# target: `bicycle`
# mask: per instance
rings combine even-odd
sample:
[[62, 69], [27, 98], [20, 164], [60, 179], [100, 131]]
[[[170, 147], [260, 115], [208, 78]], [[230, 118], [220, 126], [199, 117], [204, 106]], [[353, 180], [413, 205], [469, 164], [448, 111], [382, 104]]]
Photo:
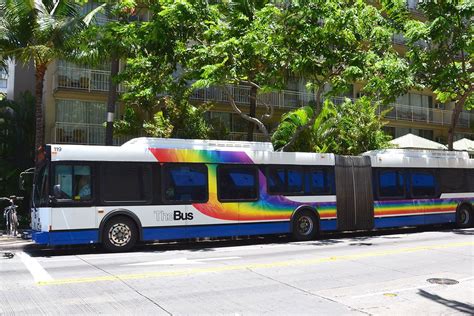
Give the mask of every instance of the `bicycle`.
[[23, 197], [10, 196], [9, 198], [5, 197], [1, 197], [0, 200], [9, 201], [10, 205], [4, 208], [4, 214], [6, 229], [6, 235], [16, 237], [18, 234], [18, 223], [19, 225], [17, 214], [17, 210], [18, 206], [14, 202], [23, 200]]

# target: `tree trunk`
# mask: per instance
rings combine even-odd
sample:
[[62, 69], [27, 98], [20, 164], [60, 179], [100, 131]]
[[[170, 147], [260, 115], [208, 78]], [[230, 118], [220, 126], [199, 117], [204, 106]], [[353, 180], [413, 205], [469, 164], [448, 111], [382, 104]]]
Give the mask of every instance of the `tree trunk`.
[[113, 58], [111, 64], [111, 69], [109, 81], [109, 87], [107, 105], [107, 120], [106, 124], [105, 145], [108, 146], [113, 146], [113, 126], [115, 111], [117, 96], [118, 92], [117, 91], [117, 85], [114, 79], [117, 75], [119, 71], [119, 58]]
[[[256, 106], [257, 87], [251, 85], [250, 90], [250, 99], [249, 106], [250, 104], [249, 112], [249, 116], [253, 118], [257, 117], [256, 116]], [[255, 127], [255, 123], [249, 121], [248, 126], [247, 142], [248, 141], [253, 141], [253, 135]]]
[[459, 117], [462, 110], [469, 94], [469, 92], [466, 92], [455, 104], [452, 115], [450, 129], [449, 127], [448, 134], [448, 150], [451, 151], [453, 150], [454, 134]]
[[43, 97], [44, 77], [46, 72], [47, 66], [46, 64], [40, 64], [35, 66], [35, 76], [35, 150], [38, 150], [42, 146], [43, 146], [45, 142], [44, 137], [44, 126], [43, 103]]

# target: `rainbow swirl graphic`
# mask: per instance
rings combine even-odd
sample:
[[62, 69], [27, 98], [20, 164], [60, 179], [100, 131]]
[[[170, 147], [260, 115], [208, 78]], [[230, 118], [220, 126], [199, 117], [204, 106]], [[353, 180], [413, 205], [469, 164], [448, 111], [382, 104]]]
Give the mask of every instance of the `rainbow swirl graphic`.
[[[163, 162], [198, 163], [206, 163], [208, 168], [209, 182], [209, 200], [205, 203], [194, 203], [193, 206], [202, 213], [210, 217], [223, 220], [242, 221], [260, 221], [289, 220], [295, 209], [303, 204], [301, 203], [292, 201], [281, 195], [269, 195], [267, 191], [266, 179], [263, 173], [259, 170], [259, 176], [260, 198], [258, 201], [240, 202], [219, 202], [217, 194], [217, 163], [227, 163], [250, 164], [254, 163], [245, 152], [221, 151], [194, 150], [182, 149], [171, 149], [149, 148], [150, 151], [158, 161]], [[336, 218], [336, 202], [325, 202], [323, 203], [306, 203], [316, 208], [321, 219]]]

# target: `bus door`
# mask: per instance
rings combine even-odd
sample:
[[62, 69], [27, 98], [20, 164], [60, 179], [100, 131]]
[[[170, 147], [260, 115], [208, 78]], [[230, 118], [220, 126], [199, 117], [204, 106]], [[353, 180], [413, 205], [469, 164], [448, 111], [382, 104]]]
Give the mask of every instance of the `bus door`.
[[371, 230], [374, 226], [374, 204], [372, 182], [372, 174], [370, 157], [365, 156], [361, 157], [349, 156], [336, 156], [335, 174], [336, 186], [337, 208], [337, 220], [338, 230]]
[[[84, 238], [91, 241], [96, 236], [85, 236], [86, 230], [90, 230], [92, 235], [98, 233], [92, 231], [97, 231], [97, 213], [93, 201], [93, 194], [94, 184], [92, 180], [93, 173], [91, 165], [86, 163], [58, 163], [53, 165], [54, 172], [52, 182], [52, 191], [54, 198], [51, 211], [51, 231], [70, 231], [65, 237], [72, 243], [77, 240]], [[79, 232], [71, 232], [75, 230], [83, 230], [82, 234]]]

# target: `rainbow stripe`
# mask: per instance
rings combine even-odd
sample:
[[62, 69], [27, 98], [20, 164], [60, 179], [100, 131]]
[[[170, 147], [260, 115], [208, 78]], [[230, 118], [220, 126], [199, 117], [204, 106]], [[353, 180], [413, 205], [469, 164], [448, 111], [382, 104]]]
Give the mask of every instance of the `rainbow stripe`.
[[[213, 218], [224, 220], [239, 221], [260, 221], [289, 220], [294, 211], [301, 203], [292, 201], [280, 195], [269, 195], [267, 191], [266, 179], [263, 173], [259, 170], [259, 176], [260, 198], [258, 201], [240, 202], [220, 202], [217, 197], [217, 168], [216, 163], [227, 163], [254, 164], [248, 155], [244, 152], [213, 151], [180, 149], [169, 149], [149, 148], [150, 151], [158, 161], [165, 162], [198, 163], [206, 163], [208, 168], [209, 184], [209, 200], [205, 203], [194, 203], [193, 206], [202, 213]], [[328, 203], [308, 203], [317, 209], [321, 219], [336, 218], [336, 202], [330, 202]]]
[[[217, 184], [216, 163], [254, 164], [252, 160], [245, 152], [229, 151], [216, 151], [181, 149], [172, 149], [150, 148], [150, 151], [159, 162], [194, 163], [207, 163], [209, 179], [209, 199], [207, 203], [196, 203], [192, 205], [202, 213], [216, 219], [236, 221], [258, 221], [289, 220], [294, 211], [301, 203], [292, 201], [281, 195], [269, 195], [267, 191], [266, 178], [260, 170], [259, 175], [260, 199], [256, 201], [242, 202], [220, 202], [217, 197]], [[452, 213], [456, 211], [460, 199], [425, 199], [421, 200], [398, 200], [374, 201], [374, 217], [387, 217], [444, 213]], [[319, 203], [307, 203], [317, 210], [321, 219], [336, 219], [336, 202], [321, 202]]]
[[421, 200], [399, 200], [379, 201], [375, 201], [374, 206], [374, 211], [375, 217], [392, 216], [419, 215], [422, 215], [426, 213], [446, 213], [455, 212], [459, 201], [455, 199], [423, 199]]

